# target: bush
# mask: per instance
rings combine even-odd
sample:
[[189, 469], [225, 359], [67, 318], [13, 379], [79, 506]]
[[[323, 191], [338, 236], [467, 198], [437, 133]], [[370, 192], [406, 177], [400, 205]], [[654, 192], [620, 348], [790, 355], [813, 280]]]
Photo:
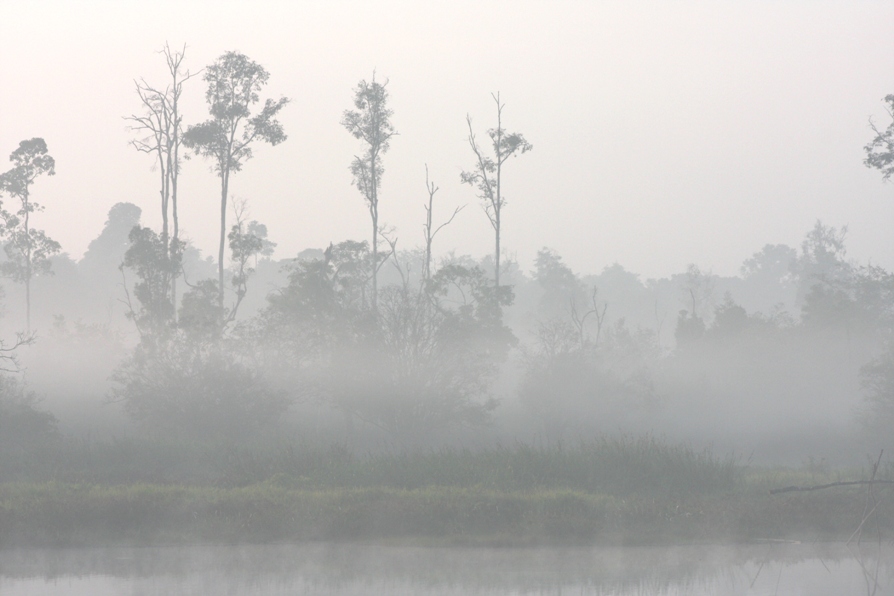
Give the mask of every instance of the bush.
[[58, 438], [57, 421], [54, 415], [40, 408], [38, 399], [35, 393], [27, 390], [24, 384], [18, 379], [9, 375], [2, 375], [0, 379], [0, 453], [11, 455], [27, 453], [53, 442]]

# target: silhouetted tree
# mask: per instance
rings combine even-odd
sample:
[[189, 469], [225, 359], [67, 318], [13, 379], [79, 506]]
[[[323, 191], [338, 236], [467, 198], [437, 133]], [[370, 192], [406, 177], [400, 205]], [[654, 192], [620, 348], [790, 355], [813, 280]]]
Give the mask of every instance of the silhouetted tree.
[[861, 386], [864, 392], [865, 405], [861, 415], [863, 424], [875, 438], [882, 439], [890, 444], [892, 427], [894, 427], [894, 345], [891, 345], [885, 352], [868, 363], [861, 368]]
[[129, 318], [133, 320], [140, 334], [142, 343], [160, 344], [170, 336], [174, 320], [174, 305], [171, 300], [170, 287], [171, 278], [179, 268], [178, 253], [173, 257], [161, 236], [148, 227], [135, 226], [129, 234], [130, 246], [126, 252], [120, 268], [123, 276], [126, 269], [132, 270], [137, 278], [133, 288], [134, 297], [139, 303], [133, 304], [125, 278], [126, 303]]
[[38, 176], [55, 174], [55, 160], [48, 153], [45, 141], [41, 138], [20, 141], [19, 147], [9, 156], [15, 167], [0, 175], [0, 190], [18, 201], [18, 205], [10, 210], [6, 208], [0, 209], [0, 215], [6, 240], [4, 246], [8, 259], [0, 267], [5, 275], [26, 286], [26, 329], [30, 334], [31, 320], [31, 280], [37, 275], [52, 273], [50, 257], [61, 250], [60, 244], [46, 235], [44, 231], [35, 229], [31, 225], [31, 215], [44, 209], [31, 199], [31, 187]]
[[887, 104], [887, 110], [892, 120], [885, 130], [880, 130], [870, 118], [870, 126], [875, 134], [875, 138], [863, 148], [866, 154], [864, 163], [867, 167], [878, 170], [882, 173], [884, 181], [888, 181], [894, 174], [894, 94], [889, 94], [883, 99]]
[[579, 433], [588, 433], [616, 425], [639, 408], [650, 404], [654, 394], [651, 365], [657, 358], [653, 333], [630, 331], [622, 320], [604, 330], [598, 344], [593, 336], [566, 320], [555, 318], [539, 323], [534, 346], [524, 350], [524, 371], [519, 389], [520, 402], [534, 415], [549, 439], [560, 440], [568, 431], [575, 430]]
[[[168, 438], [220, 442], [234, 442], [246, 437], [257, 436], [268, 428], [288, 406], [289, 401], [285, 395], [270, 388], [259, 373], [228, 350], [221, 348], [216, 341], [204, 341], [201, 331], [219, 333], [219, 324], [196, 328], [203, 321], [191, 318], [188, 312], [182, 312], [179, 318], [190, 326], [187, 333], [178, 333], [165, 343], [163, 350], [146, 351], [142, 344], [113, 374], [113, 399], [122, 402], [127, 413], [146, 433]], [[210, 280], [209, 294], [215, 304], [209, 306], [217, 309], [216, 288]], [[192, 289], [184, 294], [183, 303], [188, 310], [191, 301]]]
[[676, 343], [678, 347], [684, 347], [700, 339], [705, 334], [706, 326], [702, 318], [684, 309], [679, 311], [677, 323], [674, 334]]
[[434, 197], [439, 189], [434, 182], [429, 180], [429, 172], [427, 163], [425, 167], [426, 173], [426, 186], [428, 197], [427, 205], [424, 205], [426, 213], [426, 221], [423, 225], [424, 237], [425, 244], [424, 251], [422, 271], [422, 276], [424, 281], [428, 281], [431, 277], [432, 245], [434, 238], [438, 232], [453, 221], [455, 217], [466, 205], [455, 208], [451, 216], [443, 223], [437, 227], [433, 227], [433, 211]]
[[236, 221], [228, 235], [228, 239], [231, 252], [231, 260], [233, 268], [232, 282], [236, 295], [236, 301], [228, 313], [227, 320], [232, 322], [235, 318], [239, 307], [247, 292], [248, 279], [255, 270], [251, 263], [252, 259], [256, 260], [258, 255], [271, 255], [276, 244], [267, 239], [267, 227], [254, 220], [250, 222], [245, 222], [246, 210], [246, 203], [242, 201], [234, 205], [234, 214]]
[[378, 315], [367, 308], [364, 293], [371, 257], [368, 244], [349, 241], [328, 247], [322, 259], [295, 261], [291, 267], [288, 286], [269, 296], [269, 306], [262, 314], [259, 335], [268, 342], [269, 366], [286, 376], [288, 386], [302, 398], [322, 401], [346, 413], [346, 420], [357, 418], [385, 431], [400, 440], [412, 443], [450, 426], [484, 424], [497, 403], [488, 395], [489, 385], [515, 338], [500, 320], [495, 289], [482, 269], [449, 265], [432, 274], [430, 280], [413, 289], [408, 282], [381, 288]]
[[792, 266], [792, 272], [798, 282], [797, 301], [802, 305], [812, 290], [817, 286], [837, 286], [846, 285], [852, 276], [853, 268], [846, 260], [846, 249], [845, 240], [847, 233], [847, 226], [843, 226], [839, 229], [823, 225], [821, 221], [817, 221], [812, 229], [806, 235], [801, 246], [801, 253]]
[[569, 267], [562, 261], [562, 257], [550, 249], [545, 247], [538, 251], [535, 261], [534, 279], [543, 290], [539, 306], [540, 315], [547, 319], [556, 317], [565, 318], [570, 313], [570, 309], [584, 307], [586, 302], [586, 293], [585, 286]]
[[710, 271], [702, 272], [698, 266], [690, 263], [682, 279], [680, 288], [683, 294], [683, 302], [689, 306], [692, 318], [705, 319], [710, 315], [714, 304], [714, 293], [716, 282], [715, 277]]
[[[230, 313], [220, 305], [219, 286], [213, 279], [207, 279], [190, 286], [183, 295], [176, 323], [168, 290], [171, 272], [176, 268], [159, 235], [152, 230], [137, 226], [131, 232], [131, 242], [122, 267], [133, 271], [137, 278], [133, 293], [137, 303], [132, 303], [128, 294], [130, 314], [140, 333], [140, 342], [113, 374], [113, 399], [122, 402], [128, 415], [148, 433], [171, 438], [226, 442], [259, 433], [275, 420], [289, 405], [285, 395], [270, 388], [257, 370], [242, 357], [251, 350], [241, 345], [232, 345], [226, 328]], [[247, 242], [240, 238], [235, 254], [244, 249]]]
[[240, 171], [244, 162], [252, 157], [251, 145], [257, 141], [265, 142], [276, 145], [286, 140], [286, 134], [276, 116], [290, 100], [284, 97], [276, 101], [267, 99], [262, 109], [253, 115], [252, 108], [259, 100], [259, 92], [267, 83], [270, 74], [261, 66], [239, 52], [227, 52], [205, 69], [204, 79], [208, 84], [206, 98], [212, 119], [189, 128], [183, 138], [184, 145], [195, 150], [198, 154], [210, 158], [221, 181], [220, 236], [218, 259], [219, 306], [223, 308], [224, 292], [224, 261], [227, 236], [226, 217], [230, 173]]
[[397, 133], [390, 121], [393, 111], [387, 108], [388, 98], [387, 81], [383, 84], [376, 82], [374, 72], [371, 82], [362, 79], [355, 90], [354, 102], [355, 110], [345, 110], [341, 123], [354, 137], [363, 141], [366, 150], [360, 155], [355, 157], [350, 167], [353, 178], [353, 183], [364, 197], [371, 217], [372, 228], [372, 238], [371, 243], [372, 253], [370, 279], [372, 283], [371, 300], [373, 311], [377, 310], [377, 296], [378, 292], [377, 275], [380, 264], [378, 252], [379, 220], [379, 191], [384, 170], [381, 157], [390, 148], [390, 139]]
[[508, 133], [502, 126], [502, 112], [504, 107], [498, 94], [492, 95], [497, 107], [497, 127], [486, 131], [492, 143], [493, 156], [488, 155], [478, 146], [472, 126], [472, 118], [467, 114], [467, 123], [469, 131], [468, 142], [476, 158], [476, 162], [472, 170], [461, 172], [461, 182], [477, 187], [486, 214], [495, 232], [495, 286], [500, 287], [500, 246], [502, 219], [502, 209], [507, 203], [502, 191], [502, 171], [504, 163], [513, 155], [530, 151], [534, 147], [519, 133]]
[[742, 264], [740, 271], [745, 279], [759, 279], [768, 284], [786, 284], [792, 275], [792, 268], [797, 259], [797, 251], [789, 246], [785, 245], [774, 245], [766, 244], [761, 251], [755, 253]]
[[[160, 53], [164, 54], [171, 82], [163, 89], [151, 86], [145, 80], [135, 81], [135, 87], [144, 110], [142, 115], [135, 115], [125, 118], [133, 123], [131, 129], [146, 136], [130, 141], [138, 151], [155, 155], [160, 179], [160, 189], [162, 224], [161, 238], [167, 250], [178, 250], [182, 248], [179, 241], [178, 186], [180, 167], [180, 149], [182, 142], [182, 116], [180, 112], [180, 101], [184, 83], [195, 75], [181, 69], [186, 50], [173, 51], [167, 43]], [[171, 302], [176, 304], [176, 274], [171, 279]], [[173, 235], [169, 231], [169, 212], [173, 220]], [[179, 255], [172, 255], [172, 259], [177, 259]]]
[[[104, 227], [98, 236], [90, 242], [84, 256], [79, 262], [79, 269], [92, 275], [100, 275], [112, 272], [117, 276], [117, 271], [130, 244], [129, 234], [135, 226], [139, 225], [142, 212], [141, 208], [131, 203], [116, 203], [109, 211]], [[120, 282], [120, 276], [115, 278], [115, 283]]]
[[[0, 379], [0, 471], [7, 465], [14, 464], [29, 452], [56, 441], [59, 437], [56, 417], [41, 407], [37, 395], [28, 389], [20, 379], [8, 374], [1, 374]], [[7, 468], [6, 472], [13, 471]]]

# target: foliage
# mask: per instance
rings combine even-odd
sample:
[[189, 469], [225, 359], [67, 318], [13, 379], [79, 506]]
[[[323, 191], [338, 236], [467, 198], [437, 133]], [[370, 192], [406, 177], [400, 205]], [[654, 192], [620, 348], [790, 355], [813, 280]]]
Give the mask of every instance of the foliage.
[[[413, 290], [408, 284], [387, 287], [381, 297], [378, 316], [374, 315], [366, 300], [365, 287], [371, 257], [367, 244], [349, 241], [330, 246], [321, 260], [295, 261], [289, 271], [289, 286], [269, 297], [269, 305], [262, 317], [258, 334], [268, 342], [271, 366], [286, 370], [301, 396], [321, 400], [388, 432], [402, 441], [415, 444], [428, 434], [457, 425], [472, 425], [487, 422], [496, 402], [488, 397], [488, 387], [514, 338], [500, 320], [500, 306], [512, 300], [510, 287], [497, 294], [480, 269], [448, 264], [435, 273], [430, 281]], [[284, 356], [288, 365], [276, 363]]]
[[138, 305], [131, 304], [128, 294], [128, 315], [135, 323], [143, 338], [165, 337], [172, 327], [174, 316], [174, 308], [170, 292], [171, 280], [179, 271], [182, 249], [171, 250], [174, 241], [167, 245], [164, 239], [151, 229], [137, 225], [131, 231], [129, 235], [130, 246], [127, 250], [120, 268], [124, 272], [125, 268], [132, 270], [138, 278], [133, 289]]
[[79, 263], [79, 267], [95, 275], [101, 275], [109, 271], [113, 271], [119, 267], [127, 250], [131, 246], [130, 234], [134, 227], [139, 225], [142, 212], [141, 208], [131, 203], [118, 202], [109, 209], [107, 220], [100, 234], [90, 242], [84, 256]]
[[651, 369], [657, 357], [652, 334], [628, 329], [623, 320], [605, 329], [598, 342], [588, 333], [583, 333], [570, 322], [562, 319], [553, 319], [540, 324], [535, 349], [525, 352], [524, 371], [518, 397], [535, 417], [548, 437], [556, 441], [569, 434], [590, 433], [597, 429], [604, 431], [609, 420], [614, 424], [621, 418], [654, 403], [654, 391]]
[[30, 221], [32, 214], [43, 210], [42, 206], [31, 199], [31, 186], [38, 177], [44, 175], [55, 176], [55, 159], [49, 155], [45, 141], [41, 138], [20, 141], [19, 147], [9, 156], [15, 167], [0, 175], [0, 192], [4, 192], [19, 201], [19, 205], [11, 210], [4, 208], [0, 209], [0, 219], [5, 240], [4, 248], [8, 259], [0, 265], [0, 271], [17, 282], [26, 285], [26, 325], [30, 332], [31, 307], [30, 290], [33, 277], [51, 272], [51, 257], [61, 250], [60, 244], [48, 237], [44, 231], [33, 228]]
[[252, 261], [256, 262], [258, 255], [270, 256], [277, 244], [267, 239], [267, 227], [255, 220], [248, 222], [244, 222], [244, 205], [236, 210], [237, 223], [233, 225], [228, 236], [228, 241], [231, 252], [231, 259], [233, 271], [232, 278], [232, 284], [236, 293], [236, 302], [230, 310], [228, 318], [231, 322], [235, 318], [238, 308], [248, 291], [248, 280], [255, 270], [252, 265]]
[[288, 399], [269, 388], [257, 372], [215, 345], [193, 341], [188, 336], [177, 335], [154, 351], [139, 346], [134, 354], [121, 365], [113, 376], [113, 398], [122, 401], [129, 416], [149, 435], [179, 439], [188, 438], [216, 443], [231, 443], [264, 432], [288, 406]]
[[184, 136], [184, 144], [198, 153], [213, 160], [215, 171], [221, 176], [240, 170], [243, 164], [253, 156], [251, 145], [256, 140], [275, 145], [287, 140], [282, 125], [275, 117], [290, 100], [284, 97], [277, 100], [267, 99], [259, 112], [252, 114], [252, 107], [260, 101], [259, 93], [268, 82], [269, 74], [262, 66], [240, 53], [232, 51], [224, 54], [214, 63], [205, 68], [203, 78], [207, 85], [205, 97], [212, 118], [203, 123], [189, 127]]
[[711, 271], [702, 271], [696, 264], [689, 264], [681, 280], [682, 303], [689, 307], [688, 313], [690, 319], [703, 321], [709, 318], [715, 302], [715, 296], [716, 278]]
[[[211, 442], [225, 442], [259, 434], [288, 407], [289, 402], [284, 395], [270, 388], [256, 370], [241, 360], [240, 351], [229, 344], [226, 327], [236, 309], [229, 311], [220, 305], [220, 289], [213, 280], [203, 280], [192, 286], [183, 295], [176, 323], [169, 290], [171, 276], [180, 264], [172, 261], [161, 237], [150, 229], [136, 226], [130, 234], [131, 243], [122, 266], [134, 270], [138, 279], [134, 286], [134, 294], [139, 306], [130, 305], [130, 314], [140, 332], [140, 342], [131, 355], [122, 362], [114, 373], [112, 399], [123, 402], [126, 413], [147, 433], [171, 438], [194, 437]], [[238, 225], [232, 236], [235, 256], [242, 257], [242, 285], [249, 273], [245, 266], [248, 259], [264, 248], [261, 240], [255, 236], [246, 239]]]
[[224, 267], [225, 245], [227, 233], [226, 216], [230, 174], [241, 170], [243, 164], [253, 156], [252, 143], [265, 142], [275, 146], [285, 141], [287, 137], [281, 124], [277, 119], [278, 113], [291, 101], [284, 96], [278, 100], [267, 99], [262, 108], [253, 114], [252, 107], [260, 101], [259, 92], [267, 83], [270, 74], [260, 65], [243, 54], [231, 51], [224, 54], [214, 63], [206, 67], [203, 78], [207, 84], [206, 97], [212, 119], [188, 128], [183, 138], [183, 144], [197, 153], [212, 160], [214, 168], [221, 180], [220, 236], [218, 262], [219, 307], [224, 307]]
[[831, 226], [826, 226], [818, 220], [802, 242], [800, 255], [792, 265], [792, 272], [798, 284], [798, 300], [801, 305], [815, 285], [833, 285], [847, 282], [852, 272], [852, 267], [846, 260], [846, 245], [847, 225], [837, 229]]
[[864, 163], [867, 167], [878, 170], [882, 173], [884, 181], [888, 181], [894, 173], [894, 94], [889, 94], [883, 99], [887, 106], [887, 110], [892, 119], [886, 130], [880, 130], [870, 119], [870, 125], [876, 136], [864, 148], [866, 155]]
[[798, 256], [796, 251], [789, 246], [780, 244], [774, 245], [767, 244], [761, 250], [745, 261], [741, 267], [741, 272], [744, 278], [749, 279], [757, 278], [767, 280], [772, 283], [785, 284], [791, 276], [794, 264]]
[[500, 286], [500, 240], [502, 225], [502, 210], [506, 203], [502, 187], [502, 169], [505, 162], [517, 154], [523, 154], [533, 149], [533, 145], [526, 140], [521, 133], [508, 133], [502, 126], [502, 112], [504, 107], [498, 95], [492, 95], [497, 107], [497, 127], [488, 129], [487, 134], [491, 141], [493, 156], [485, 153], [478, 144], [473, 130], [471, 117], [467, 115], [468, 141], [476, 160], [471, 170], [461, 172], [460, 181], [477, 189], [479, 198], [482, 202], [484, 210], [495, 233], [495, 286]]
[[387, 81], [383, 84], [375, 82], [375, 72], [370, 83], [362, 79], [355, 90], [354, 105], [357, 110], [346, 110], [343, 115], [342, 124], [354, 138], [364, 141], [365, 147], [363, 154], [355, 157], [350, 166], [353, 182], [365, 199], [371, 218], [372, 228], [372, 253], [370, 277], [372, 284], [371, 300], [373, 310], [377, 310], [378, 290], [377, 275], [380, 265], [378, 252], [379, 222], [379, 191], [384, 170], [381, 156], [390, 148], [390, 140], [397, 133], [390, 121], [393, 111], [387, 107], [388, 96]]
[[[170, 83], [163, 89], [151, 86], [143, 80], [134, 83], [143, 108], [142, 115], [133, 115], [125, 119], [132, 123], [131, 130], [146, 136], [132, 140], [131, 145], [138, 151], [156, 156], [156, 165], [160, 178], [161, 213], [162, 218], [161, 241], [171, 252], [170, 259], [176, 261], [181, 259], [182, 243], [180, 239], [178, 205], [178, 186], [181, 163], [180, 149], [183, 144], [182, 131], [183, 127], [180, 103], [184, 83], [195, 76], [182, 68], [185, 57], [185, 46], [179, 51], [172, 50], [167, 43], [161, 52], [165, 58]], [[176, 282], [180, 272], [176, 269], [170, 280], [171, 301], [176, 304]], [[173, 217], [173, 235], [169, 229], [169, 209]]]
[[872, 435], [875, 439], [880, 440], [886, 445], [890, 445], [891, 431], [894, 426], [894, 346], [890, 346], [885, 352], [866, 364], [861, 369], [861, 385], [865, 395], [865, 402], [861, 414], [863, 425]]
[[346, 110], [343, 115], [342, 124], [354, 138], [361, 140], [365, 143], [366, 148], [362, 156], [355, 157], [350, 169], [354, 177], [354, 183], [366, 200], [371, 213], [377, 206], [377, 193], [381, 183], [381, 177], [385, 170], [379, 157], [390, 149], [390, 141], [397, 133], [390, 121], [393, 111], [387, 107], [388, 98], [387, 81], [383, 84], [376, 82], [374, 74], [371, 81], [361, 80], [355, 91], [354, 104], [356, 110]]
[[534, 278], [544, 291], [540, 300], [539, 313], [547, 318], [551, 318], [568, 314], [569, 308], [583, 306], [586, 301], [586, 293], [584, 285], [557, 253], [547, 248], [543, 248], [536, 253]]
[[[7, 482], [0, 484], [0, 537], [1, 546], [206, 542], [371, 539], [423, 539], [455, 543], [538, 544], [646, 543], [722, 540], [846, 538], [865, 516], [862, 489], [846, 488], [771, 496], [768, 489], [795, 484], [835, 482], [841, 473], [750, 467], [681, 445], [670, 445], [648, 438], [586, 441], [572, 448], [517, 445], [477, 451], [455, 450], [409, 454], [353, 456], [339, 450], [317, 451], [291, 448], [264, 454], [215, 449], [202, 451], [212, 461], [226, 459], [241, 475], [190, 484], [108, 477], [101, 482], [87, 480], [83, 459], [101, 461], [103, 472], [123, 453], [130, 460], [137, 478], [151, 478], [158, 465], [139, 457], [154, 447], [150, 444], [67, 445], [59, 465], [64, 480]], [[889, 507], [880, 507], [876, 513], [884, 536], [894, 527]]]
[[57, 420], [53, 414], [41, 408], [36, 394], [25, 387], [24, 383], [11, 374], [0, 374], [0, 454], [13, 456], [42, 447], [58, 439]]

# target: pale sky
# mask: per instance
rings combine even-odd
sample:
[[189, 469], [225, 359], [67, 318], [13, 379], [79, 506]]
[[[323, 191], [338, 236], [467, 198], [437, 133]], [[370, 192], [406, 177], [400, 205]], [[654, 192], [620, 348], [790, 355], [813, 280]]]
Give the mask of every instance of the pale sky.
[[[397, 136], [386, 156], [380, 211], [382, 221], [394, 226], [403, 249], [421, 244], [425, 163], [439, 187], [435, 218], [469, 205], [437, 239], [435, 249], [482, 256], [492, 250], [493, 234], [472, 188], [459, 184], [460, 172], [472, 166], [464, 116], [471, 114], [480, 140], [496, 121], [491, 91], [502, 93], [505, 128], [524, 133], [535, 150], [508, 163], [505, 172], [504, 246], [528, 271], [540, 246], [555, 248], [577, 272], [596, 273], [615, 262], [648, 278], [683, 271], [689, 262], [725, 275], [737, 273], [742, 261], [769, 242], [797, 245], [818, 217], [831, 226], [849, 225], [849, 256], [894, 270], [894, 186], [863, 166], [863, 146], [871, 139], [868, 117], [887, 126], [882, 97], [894, 91], [894, 1], [594, 2], [467, 1], [425, 2], [164, 2], [52, 2], [0, 0], [0, 172], [20, 140], [43, 136], [57, 164], [57, 176], [36, 181], [32, 195], [47, 208], [34, 221], [77, 259], [100, 231], [112, 204], [125, 200], [143, 207], [144, 223], [159, 228], [158, 185], [151, 158], [127, 145], [132, 136], [123, 117], [140, 111], [133, 78], [163, 86], [166, 74], [161, 47], [187, 45], [186, 66], [196, 72], [228, 50], [239, 50], [264, 66], [272, 76], [263, 97], [292, 97], [281, 118], [289, 139], [277, 147], [257, 147], [254, 158], [231, 181], [231, 194], [249, 201], [252, 217], [267, 225], [280, 258], [345, 239], [368, 239], [369, 215], [347, 168], [360, 146], [338, 123], [360, 78], [388, 79]], [[205, 254], [217, 254], [219, 182], [205, 160], [186, 162], [181, 178], [181, 227]], [[185, 87], [185, 123], [205, 121], [204, 82], [198, 77]]]

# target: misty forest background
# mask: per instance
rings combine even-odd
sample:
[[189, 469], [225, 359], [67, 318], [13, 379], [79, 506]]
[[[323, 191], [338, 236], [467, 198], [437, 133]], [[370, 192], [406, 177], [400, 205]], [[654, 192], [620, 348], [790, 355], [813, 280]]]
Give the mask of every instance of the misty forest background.
[[[501, 227], [512, 226], [512, 201], [543, 201], [510, 184], [514, 170], [537, 158], [536, 141], [514, 131], [510, 99], [494, 95], [493, 112], [467, 120], [468, 157], [466, 209], [440, 206], [437, 186], [421, 160], [418, 197], [395, 197], [388, 193], [387, 149], [401, 140], [390, 121], [387, 80], [378, 73], [346, 93], [344, 118], [331, 132], [355, 136], [358, 154], [343, 156], [358, 192], [356, 208], [370, 212], [369, 237], [341, 239], [337, 222], [317, 222], [331, 230], [332, 245], [308, 248], [292, 258], [275, 260], [265, 224], [251, 219], [250, 201], [264, 201], [239, 184], [239, 169], [263, 166], [250, 160], [253, 148], [289, 141], [277, 117], [290, 101], [263, 97], [269, 72], [240, 53], [230, 52], [200, 71], [187, 69], [183, 50], [164, 48], [170, 80], [136, 83], [133, 114], [125, 118], [135, 146], [158, 175], [162, 230], [141, 226], [141, 207], [125, 201], [110, 206], [107, 221], [80, 260], [73, 260], [41, 225], [40, 179], [55, 173], [51, 138], [25, 140], [11, 155], [12, 168], [0, 176], [3, 287], [2, 352], [5, 372], [0, 380], [0, 451], [8, 455], [44, 449], [135, 440], [158, 444], [222, 446], [309, 445], [372, 452], [527, 444], [568, 444], [608, 435], [649, 435], [775, 463], [852, 462], [894, 445], [894, 274], [870, 263], [853, 262], [847, 256], [847, 228], [817, 221], [799, 246], [759, 245], [735, 277], [720, 277], [694, 263], [669, 278], [644, 279], [617, 263], [597, 273], [572, 271], [549, 247], [539, 251], [533, 269], [524, 271], [500, 242]], [[220, 211], [207, 214], [207, 225], [221, 229], [218, 255], [204, 255], [179, 233], [177, 210], [179, 165], [186, 158], [205, 160], [221, 184]], [[438, 251], [437, 231], [485, 216], [494, 230], [495, 252], [482, 258]], [[866, 163], [888, 180], [894, 167], [894, 123], [867, 131]], [[417, 204], [421, 231], [388, 228], [388, 213], [398, 205]], [[206, 93], [208, 114], [179, 114], [180, 95]]]

